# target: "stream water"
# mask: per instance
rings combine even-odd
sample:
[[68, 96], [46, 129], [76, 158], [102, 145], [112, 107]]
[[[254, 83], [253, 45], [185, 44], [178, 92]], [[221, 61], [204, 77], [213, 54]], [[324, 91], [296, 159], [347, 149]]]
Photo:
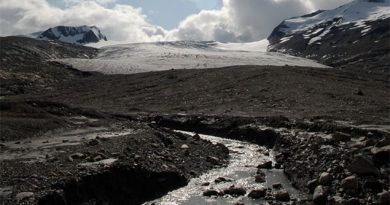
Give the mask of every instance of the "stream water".
[[[273, 152], [265, 147], [259, 146], [255, 144], [234, 140], [226, 139], [218, 137], [206, 135], [199, 135], [204, 139], [212, 142], [213, 143], [223, 143], [230, 151], [229, 157], [230, 157], [228, 166], [213, 169], [202, 175], [200, 177], [191, 179], [187, 186], [181, 188], [168, 193], [168, 194], [161, 198], [144, 204], [145, 205], [150, 205], [154, 204], [161, 205], [201, 205], [205, 204], [210, 205], [220, 205], [235, 204], [239, 202], [249, 205], [254, 204], [267, 204], [267, 202], [261, 199], [257, 200], [252, 199], [245, 196], [233, 198], [229, 196], [211, 197], [206, 197], [202, 196], [203, 192], [208, 189], [223, 190], [228, 188], [233, 185], [236, 187], [241, 187], [246, 189], [247, 193], [254, 189], [272, 187], [273, 184], [278, 183], [282, 184], [283, 188], [284, 189], [289, 192], [291, 198], [305, 198], [305, 195], [292, 187], [282, 170], [272, 169], [264, 171], [266, 175], [266, 182], [262, 183], [255, 182], [255, 177], [257, 169], [257, 165], [269, 160], [273, 161]], [[219, 177], [223, 177], [231, 179], [231, 182], [217, 183], [213, 181]], [[264, 155], [265, 152], [270, 153], [268, 157]], [[195, 133], [183, 132], [192, 135]], [[205, 187], [205, 183], [211, 183]]]

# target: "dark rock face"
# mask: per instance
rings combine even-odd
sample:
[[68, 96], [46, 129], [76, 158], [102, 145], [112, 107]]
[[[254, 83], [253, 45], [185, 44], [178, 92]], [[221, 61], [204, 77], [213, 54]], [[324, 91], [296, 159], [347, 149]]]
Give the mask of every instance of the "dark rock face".
[[98, 42], [102, 40], [107, 41], [107, 40], [106, 36], [101, 33], [100, 29], [95, 26], [82, 26], [78, 27], [62, 26], [56, 26], [58, 27], [51, 28], [43, 32], [37, 37], [38, 39], [53, 40], [57, 40], [65, 42], [72, 43], [81, 44], [94, 43]]
[[[390, 33], [389, 25], [390, 23], [390, 18], [386, 17], [370, 17], [369, 11], [373, 8], [363, 8], [377, 5], [385, 7], [387, 2], [377, 1], [355, 1], [333, 10], [325, 11], [318, 11], [311, 14], [286, 20], [276, 27], [268, 38], [270, 44], [269, 51], [275, 51], [308, 58], [313, 59], [330, 66], [348, 69], [357, 69], [373, 71], [387, 72], [389, 67]], [[353, 15], [362, 15], [358, 19]]]

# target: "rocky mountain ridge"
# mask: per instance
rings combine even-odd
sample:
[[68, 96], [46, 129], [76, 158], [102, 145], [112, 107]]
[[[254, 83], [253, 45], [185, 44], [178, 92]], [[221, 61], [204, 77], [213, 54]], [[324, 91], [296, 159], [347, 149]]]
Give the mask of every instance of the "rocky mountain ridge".
[[364, 70], [387, 72], [389, 67], [390, 33], [390, 6], [388, 0], [356, 0], [332, 10], [320, 10], [310, 14], [285, 20], [275, 28], [268, 38], [270, 45], [268, 49], [270, 51], [286, 53], [293, 55], [317, 60], [324, 64], [337, 67], [354, 69], [357, 67]]

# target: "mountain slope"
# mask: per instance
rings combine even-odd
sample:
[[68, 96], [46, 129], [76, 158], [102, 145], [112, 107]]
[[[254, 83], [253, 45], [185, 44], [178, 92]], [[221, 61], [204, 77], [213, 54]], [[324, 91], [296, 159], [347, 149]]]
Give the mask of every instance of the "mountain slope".
[[37, 32], [31, 35], [39, 39], [48, 40], [56, 40], [69, 43], [80, 44], [96, 43], [100, 41], [107, 41], [107, 40], [106, 36], [102, 34], [99, 28], [95, 26], [81, 26], [77, 27], [67, 26], [56, 26], [58, 27], [50, 28], [45, 31], [41, 32]]
[[81, 59], [77, 58], [67, 59], [61, 59], [57, 61], [69, 64], [78, 69], [85, 71], [96, 71], [108, 74], [127, 74], [143, 72], [156, 71], [175, 69], [192, 69], [215, 68], [227, 66], [242, 65], [272, 65], [283, 66], [287, 65], [294, 66], [321, 67], [328, 67], [311, 60], [310, 60], [278, 53], [274, 53], [260, 52], [263, 46], [261, 42], [253, 43], [249, 45], [237, 44], [226, 44], [210, 41], [199, 42], [195, 41], [178, 41], [172, 42], [139, 43], [110, 46], [101, 48], [99, 54], [93, 59]]
[[324, 11], [318, 11], [308, 15], [292, 18], [284, 21], [274, 29], [268, 39], [270, 42], [269, 51], [276, 51], [317, 60], [325, 64], [338, 67], [353, 68], [357, 67], [369, 70], [383, 71], [387, 72], [389, 64], [390, 14], [389, 0], [356, 0], [332, 10]]

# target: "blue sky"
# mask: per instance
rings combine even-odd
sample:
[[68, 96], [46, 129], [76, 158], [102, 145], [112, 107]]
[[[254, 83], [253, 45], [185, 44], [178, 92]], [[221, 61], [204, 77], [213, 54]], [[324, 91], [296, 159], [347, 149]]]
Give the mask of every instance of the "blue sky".
[[[141, 8], [144, 14], [146, 14], [149, 21], [153, 24], [158, 25], [166, 29], [171, 29], [176, 28], [183, 19], [190, 15], [199, 13], [202, 10], [207, 10], [218, 9], [222, 7], [222, 0], [116, 0], [115, 3], [119, 4], [130, 5], [136, 8]], [[47, 0], [51, 5], [56, 6], [62, 8], [66, 8], [65, 0]], [[113, 7], [114, 3], [110, 3], [105, 6], [109, 7]]]

